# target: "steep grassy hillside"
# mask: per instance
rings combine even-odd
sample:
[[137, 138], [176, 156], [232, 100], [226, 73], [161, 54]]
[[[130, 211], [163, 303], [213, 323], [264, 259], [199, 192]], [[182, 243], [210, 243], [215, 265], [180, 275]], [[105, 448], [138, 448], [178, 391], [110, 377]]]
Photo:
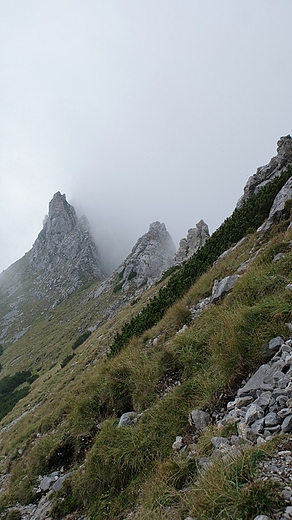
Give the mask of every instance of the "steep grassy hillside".
[[[283, 218], [265, 233], [255, 231], [267, 215], [281, 183], [291, 175], [290, 170], [281, 180], [273, 183], [224, 223], [201, 251], [179, 270], [163, 280], [94, 330], [93, 325], [98, 323], [101, 306], [114, 305], [115, 293], [109, 294], [105, 300], [87, 297], [94, 292], [94, 287], [79, 290], [44, 317], [34, 315], [34, 322], [23, 337], [5, 348], [1, 358], [3, 379], [25, 369], [38, 378], [29, 382], [29, 391], [2, 420], [0, 435], [1, 471], [10, 475], [9, 487], [3, 486], [1, 501], [3, 509], [18, 503], [25, 504], [39, 501], [38, 476], [62, 469], [70, 473], [62, 489], [52, 497], [52, 518], [61, 518], [76, 511], [76, 518], [89, 513], [94, 519], [182, 519], [190, 515], [200, 519], [250, 519], [268, 505], [271, 511], [281, 506], [279, 490], [269, 484], [253, 485], [257, 462], [266, 456], [266, 451], [255, 449], [226, 465], [216, 462], [211, 472], [200, 475], [198, 459], [210, 453], [210, 437], [219, 432], [212, 423], [201, 437], [197, 437], [188, 421], [189, 411], [198, 407], [209, 411], [215, 417], [232, 397], [240, 384], [262, 361], [262, 346], [275, 336], [289, 337], [289, 330], [286, 324], [291, 322], [292, 293], [286, 286], [292, 283], [292, 236], [290, 206], [283, 214]], [[240, 275], [232, 291], [218, 302], [210, 304], [196, 319], [192, 318], [191, 308], [211, 293], [214, 282], [238, 271]], [[179, 434], [194, 444], [193, 456], [174, 456], [172, 445]], [[120, 415], [135, 411], [137, 421], [129, 427], [118, 427]], [[240, 242], [214, 264], [219, 255], [243, 237]], [[150, 307], [152, 320], [140, 321]], [[231, 434], [235, 431], [232, 424], [224, 434]], [[184, 333], [176, 334], [185, 324]]]

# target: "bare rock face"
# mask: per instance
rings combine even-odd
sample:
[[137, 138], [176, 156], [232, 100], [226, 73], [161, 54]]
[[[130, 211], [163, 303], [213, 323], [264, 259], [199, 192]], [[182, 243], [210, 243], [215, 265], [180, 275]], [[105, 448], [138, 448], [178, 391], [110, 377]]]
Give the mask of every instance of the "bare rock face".
[[179, 264], [187, 260], [201, 248], [205, 244], [206, 240], [210, 237], [209, 232], [208, 225], [201, 219], [196, 225], [196, 227], [188, 230], [188, 234], [186, 238], [181, 239], [178, 250], [175, 255], [174, 260], [175, 264]]
[[249, 178], [245, 187], [243, 195], [239, 200], [236, 207], [240, 208], [245, 200], [255, 193], [261, 188], [283, 172], [288, 165], [292, 163], [292, 139], [290, 135], [288, 135], [280, 138], [277, 144], [277, 155], [271, 159], [267, 165], [258, 168], [255, 174]]
[[148, 287], [156, 280], [173, 264], [173, 260], [175, 249], [172, 239], [164, 224], [159, 222], [155, 222], [150, 225], [148, 232], [138, 239], [130, 254], [114, 274], [118, 273], [120, 280], [119, 284], [123, 292], [126, 292], [133, 287], [137, 290]]
[[49, 205], [49, 214], [45, 219], [43, 227], [30, 251], [0, 274], [0, 341], [4, 343], [16, 341], [27, 332], [31, 324], [32, 315], [46, 314], [77, 289], [88, 283], [105, 279], [98, 251], [89, 230], [88, 224], [85, 218], [78, 218], [73, 207], [66, 201], [66, 197], [58, 192], [54, 196]]
[[49, 214], [45, 219], [42, 231], [39, 234], [31, 250], [28, 254], [28, 262], [31, 270], [35, 277], [35, 285], [39, 286], [40, 294], [44, 296], [51, 292], [55, 293], [56, 300], [62, 300], [85, 283], [104, 279], [105, 275], [102, 270], [100, 256], [89, 229], [89, 225], [85, 217], [78, 219], [75, 210], [67, 201], [65, 195], [57, 191], [49, 205]]
[[292, 200], [292, 178], [291, 176], [279, 192], [275, 198], [269, 214], [269, 216], [263, 228], [263, 232], [264, 231], [268, 230], [274, 222], [279, 221], [285, 214], [286, 207], [286, 203]]

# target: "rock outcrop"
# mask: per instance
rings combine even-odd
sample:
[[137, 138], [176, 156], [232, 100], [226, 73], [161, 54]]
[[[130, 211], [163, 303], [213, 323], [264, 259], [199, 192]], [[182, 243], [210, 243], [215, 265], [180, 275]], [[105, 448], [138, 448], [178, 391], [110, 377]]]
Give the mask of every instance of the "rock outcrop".
[[147, 233], [140, 237], [131, 252], [121, 266], [115, 271], [114, 276], [118, 275], [119, 281], [119, 286], [122, 291], [126, 292], [134, 288], [135, 291], [149, 287], [173, 264], [173, 259], [175, 251], [175, 247], [171, 237], [163, 223], [155, 222], [151, 224]]
[[175, 264], [180, 264], [184, 262], [190, 258], [194, 254], [205, 244], [206, 240], [210, 237], [208, 225], [201, 219], [196, 225], [196, 227], [188, 230], [187, 238], [180, 239], [179, 247], [175, 255], [174, 260]]
[[237, 208], [241, 207], [244, 201], [273, 179], [281, 174], [289, 164], [292, 164], [292, 139], [290, 135], [288, 135], [280, 138], [277, 143], [277, 155], [271, 159], [267, 165], [259, 167], [254, 175], [249, 178], [246, 185], [242, 196], [237, 203]]
[[49, 215], [45, 218], [43, 228], [30, 251], [0, 274], [0, 301], [5, 302], [0, 317], [0, 341], [4, 343], [16, 341], [25, 334], [31, 325], [32, 315], [38, 316], [42, 314], [46, 314], [77, 289], [88, 283], [105, 279], [98, 251], [90, 232], [88, 223], [85, 217], [78, 218], [74, 209], [66, 200], [66, 196], [57, 191], [49, 205]]
[[105, 275], [102, 268], [100, 256], [89, 229], [89, 225], [85, 217], [78, 218], [74, 208], [67, 201], [65, 196], [57, 191], [49, 205], [49, 214], [45, 219], [43, 227], [28, 255], [28, 262], [31, 272], [35, 276], [34, 285], [39, 287], [39, 297], [46, 297], [49, 293], [54, 292], [57, 301], [61, 301], [78, 288], [86, 283], [104, 279]]
[[[267, 221], [263, 227], [263, 232], [270, 228], [272, 224], [280, 220], [284, 217], [284, 218], [289, 216], [291, 207], [292, 191], [292, 177], [290, 177], [283, 187], [276, 196], [269, 214]], [[286, 204], [289, 200], [290, 202], [289, 208]]]

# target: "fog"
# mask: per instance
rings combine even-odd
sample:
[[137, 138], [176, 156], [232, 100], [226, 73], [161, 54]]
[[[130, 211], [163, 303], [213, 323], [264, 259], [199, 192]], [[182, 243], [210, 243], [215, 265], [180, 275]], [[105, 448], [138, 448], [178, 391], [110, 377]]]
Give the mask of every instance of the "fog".
[[50, 201], [56, 191], [64, 192], [79, 214], [86, 214], [102, 253], [111, 255], [113, 267], [123, 260], [139, 237], [147, 231], [151, 222], [158, 220], [165, 223], [176, 245], [200, 219], [204, 219], [212, 232], [231, 214], [249, 176], [274, 155], [278, 138], [291, 132], [291, 98], [292, 0], [203, 0], [49, 0], [1, 0], [0, 5], [0, 180], [0, 241], [1, 247], [0, 272], [30, 249], [41, 228]]

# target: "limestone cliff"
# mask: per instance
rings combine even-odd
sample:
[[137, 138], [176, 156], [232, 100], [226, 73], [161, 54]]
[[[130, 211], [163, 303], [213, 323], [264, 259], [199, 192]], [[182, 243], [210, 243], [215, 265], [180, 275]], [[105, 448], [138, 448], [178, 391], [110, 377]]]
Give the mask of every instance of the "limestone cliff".
[[131, 252], [116, 272], [119, 274], [120, 282], [120, 286], [123, 292], [127, 292], [131, 288], [138, 290], [142, 288], [149, 287], [156, 280], [173, 264], [173, 260], [175, 249], [172, 239], [164, 224], [159, 222], [155, 222], [151, 224], [147, 233], [140, 237]]
[[65, 195], [57, 191], [49, 205], [49, 214], [46, 218], [42, 229], [28, 255], [29, 266], [35, 277], [35, 284], [39, 286], [40, 296], [45, 296], [52, 291], [56, 294], [56, 300], [65, 298], [75, 290], [86, 283], [104, 279], [105, 275], [102, 268], [100, 256], [89, 229], [89, 225], [85, 217], [78, 218], [74, 208], [67, 201]]
[[277, 155], [271, 159], [267, 165], [259, 167], [254, 175], [249, 178], [245, 187], [243, 194], [237, 203], [237, 208], [241, 207], [244, 201], [273, 179], [281, 174], [289, 164], [292, 164], [292, 139], [290, 135], [288, 135], [280, 138], [277, 143]]
[[175, 255], [174, 260], [175, 264], [179, 264], [187, 260], [201, 248], [209, 237], [209, 232], [208, 225], [201, 219], [196, 225], [196, 227], [188, 230], [187, 238], [184, 238], [180, 240], [179, 247]]
[[49, 214], [45, 219], [43, 227], [30, 251], [0, 274], [0, 341], [4, 343], [9, 342], [14, 342], [26, 333], [31, 324], [32, 316], [47, 315], [50, 311], [77, 289], [88, 283], [105, 279], [99, 254], [90, 232], [88, 224], [85, 218], [78, 218], [74, 209], [66, 200], [66, 196], [57, 191], [49, 205]]

